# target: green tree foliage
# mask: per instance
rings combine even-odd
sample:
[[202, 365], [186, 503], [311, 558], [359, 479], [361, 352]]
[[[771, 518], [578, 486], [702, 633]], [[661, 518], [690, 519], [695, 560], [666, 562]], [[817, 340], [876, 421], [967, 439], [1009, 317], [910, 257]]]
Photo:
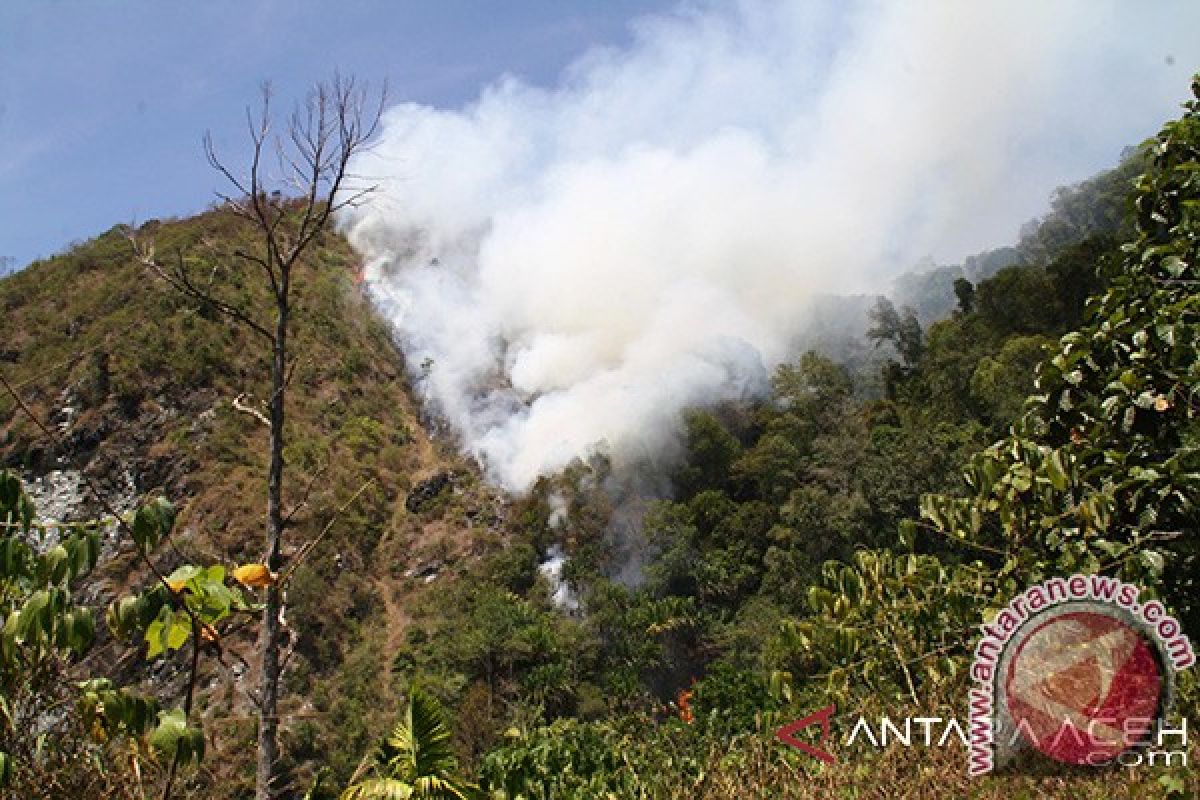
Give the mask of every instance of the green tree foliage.
[[[924, 334], [894, 307], [879, 305], [872, 336], [893, 346], [902, 362], [889, 367], [889, 398], [864, 404], [840, 368], [813, 354], [778, 370], [771, 401], [755, 412], [753, 425], [735, 435], [712, 416], [693, 418], [683, 475], [691, 479], [677, 501], [658, 505], [643, 519], [650, 547], [645, 586], [636, 594], [612, 589], [601, 608], [619, 608], [614, 596], [688, 604], [687, 636], [660, 650], [643, 644], [635, 667], [644, 675], [657, 664], [666, 681], [645, 688], [662, 703], [695, 680], [696, 723], [689, 726], [670, 720], [630, 736], [625, 726], [638, 724], [633, 709], [589, 724], [564, 719], [514, 735], [484, 759], [484, 784], [508, 797], [685, 796], [701, 785], [683, 765], [698, 763], [716, 731], [759, 730], [779, 708], [809, 708], [818, 699], [918, 706], [957, 697], [973, 629], [996, 599], [1039, 577], [1082, 569], [1118, 572], [1193, 615], [1197, 481], [1197, 211], [1200, 201], [1195, 103], [1181, 121], [1169, 124], [1151, 146], [1149, 160], [1132, 156], [1116, 171], [1058, 196], [1053, 211], [1024, 241], [1025, 262], [958, 289], [959, 311]], [[612, 644], [638, 640], [637, 614], [607, 614], [598, 669], [612, 672], [603, 654]], [[1138, 182], [1136, 226], [1120, 221], [1133, 164], [1150, 168]], [[645, 742], [672, 753], [680, 775], [660, 785]], [[964, 462], [970, 497], [953, 496]], [[1122, 251], [1114, 244], [1120, 231], [1137, 231]], [[704, 722], [715, 715], [727, 721], [723, 729]]]
[[[107, 623], [115, 636], [122, 639], [139, 638], [146, 644], [146, 659], [166, 657], [190, 644], [190, 667], [181, 706], [159, 711], [157, 724], [149, 735], [149, 742], [168, 764], [164, 796], [169, 796], [178, 766], [204, 758], [205, 736], [191, 716], [202, 651], [220, 655], [220, 625], [235, 612], [252, 613], [256, 607], [247, 601], [239, 587], [226, 585], [226, 570], [222, 565], [200, 566], [186, 563], [165, 576], [154, 565], [149, 555], [171, 536], [176, 520], [176, 510], [166, 498], [159, 497], [137, 509], [128, 523], [121, 522], [121, 530], [130, 536], [144, 563], [150, 567], [155, 579], [149, 587], [136, 594], [119, 598], [108, 608]], [[242, 583], [260, 586], [271, 579], [262, 566], [252, 565], [234, 571]]]
[[105, 679], [80, 680], [73, 674], [73, 667], [93, 642], [95, 631], [93, 609], [75, 603], [75, 590], [96, 564], [100, 547], [100, 523], [42, 522], [15, 474], [0, 469], [0, 660], [0, 786], [26, 787], [31, 798], [91, 794], [98, 796], [133, 796], [135, 786], [127, 780], [123, 766], [115, 762], [114, 739], [139, 736], [152, 726], [157, 708], [155, 702], [117, 688]]
[[971, 281], [963, 277], [959, 277], [954, 281], [953, 288], [958, 305], [958, 312], [965, 314], [969, 314], [974, 310], [975, 288]]
[[563, 798], [574, 800], [606, 800], [617, 797], [638, 800], [675, 796], [695, 796], [670, 793], [677, 788], [694, 793], [704, 785], [705, 746], [689, 727], [676, 719], [660, 726], [643, 715], [588, 723], [567, 718], [527, 732], [512, 729], [505, 744], [488, 754], [481, 768], [481, 786], [499, 800], [549, 800]]
[[1020, 415], [1027, 396], [1034, 391], [1035, 369], [1047, 355], [1049, 346], [1053, 340], [1041, 335], [1015, 335], [1008, 338], [996, 354], [983, 356], [976, 365], [969, 382], [969, 395], [981, 415], [992, 421], [1001, 421], [1005, 426]]
[[1017, 249], [1022, 262], [1029, 264], [1046, 264], [1063, 252], [1094, 236], [1106, 236], [1116, 240], [1132, 236], [1133, 226], [1128, 212], [1129, 194], [1134, 182], [1146, 167], [1145, 154], [1136, 148], [1126, 153], [1117, 167], [1071, 187], [1062, 187], [1053, 194], [1050, 213], [1029, 223], [1022, 229]]
[[404, 718], [379, 747], [369, 768], [374, 776], [355, 783], [342, 793], [342, 800], [469, 800], [481, 796], [476, 787], [459, 776], [457, 760], [451, 745], [451, 734], [437, 701], [418, 687], [412, 687]]
[[909, 307], [900, 312], [887, 298], [881, 297], [869, 313], [871, 326], [867, 333], [867, 337], [878, 345], [886, 343], [892, 345], [905, 368], [911, 368], [920, 360], [923, 344], [922, 330], [915, 311]]
[[75, 764], [82, 758], [105, 775], [106, 743], [116, 737], [132, 737], [139, 746], [144, 740], [150, 762], [160, 755], [164, 768], [163, 797], [169, 797], [178, 765], [203, 758], [206, 738], [190, 718], [201, 650], [219, 651], [219, 624], [236, 611], [251, 611], [239, 588], [227, 586], [224, 566], [182, 565], [166, 577], [158, 572], [148, 555], [171, 534], [176, 516], [173, 506], [162, 497], [141, 506], [130, 517], [107, 520], [130, 538], [157, 580], [143, 592], [114, 601], [107, 613], [108, 626], [117, 637], [140, 636], [150, 660], [191, 645], [191, 666], [182, 706], [160, 710], [155, 702], [116, 687], [107, 677], [72, 679], [72, 663], [90, 647], [96, 630], [92, 608], [76, 606], [73, 598], [78, 582], [97, 564], [101, 522], [68, 525], [35, 522], [35, 511], [16, 477], [5, 470], [0, 473], [0, 589], [4, 623], [0, 635], [0, 753], [0, 778], [42, 783], [59, 791], [95, 776]]
[[1077, 328], [1083, 323], [1086, 303], [1089, 297], [1102, 291], [1106, 284], [1106, 277], [1114, 273], [1114, 265], [1119, 263], [1120, 251], [1116, 238], [1106, 235], [1095, 235], [1063, 251], [1046, 264], [1046, 270], [1050, 277], [1062, 316], [1063, 326], [1067, 329]]
[[[16, 669], [20, 662], [30, 663], [62, 653], [83, 654], [94, 634], [94, 623], [90, 609], [75, 607], [71, 593], [71, 584], [84, 575], [95, 565], [99, 551], [99, 532], [92, 526], [34, 527], [35, 511], [15, 475], [6, 470], [0, 473], [0, 510], [5, 534], [0, 542], [0, 566], [5, 584], [3, 613], [6, 620], [0, 638], [0, 658], [5, 669]], [[45, 550], [37, 551], [30, 541], [36, 533], [45, 543]]]
[[741, 449], [739, 442], [712, 413], [697, 410], [686, 413], [684, 421], [686, 457], [684, 466], [675, 477], [674, 483], [681, 496], [690, 496], [707, 488], [721, 488], [728, 475], [728, 469], [739, 454]]
[[934, 556], [892, 553], [886, 550], [860, 550], [849, 564], [833, 561], [825, 562], [819, 580], [806, 590], [812, 617], [785, 620], [769, 648], [775, 668], [808, 681], [823, 681], [830, 698], [845, 703], [855, 694], [871, 693], [878, 697], [899, 697], [919, 704], [921, 696], [936, 695], [957, 672], [953, 656], [961, 653], [963, 642], [979, 619], [982, 579], [979, 566], [947, 566]]
[[[923, 505], [924, 515], [939, 529], [962, 539], [983, 543], [1004, 554], [999, 573], [1010, 590], [1049, 571], [1105, 570], [1161, 591], [1193, 626], [1197, 621], [1195, 590], [1200, 461], [1197, 393], [1200, 388], [1200, 293], [1196, 292], [1200, 254], [1200, 102], [1191, 101], [1181, 119], [1168, 123], [1148, 147], [1150, 168], [1138, 179], [1134, 201], [1136, 237], [1123, 247], [1124, 259], [1109, 275], [1109, 287], [1089, 303], [1087, 324], [1061, 338], [1058, 352], [1041, 366], [1029, 409], [1011, 435], [975, 457], [966, 475], [971, 494], [963, 498], [931, 495]], [[1193, 86], [1200, 100], [1200, 80]]]
[[1027, 334], [1050, 329], [1062, 314], [1051, 278], [1041, 266], [1020, 266], [1006, 267], [979, 286], [976, 295], [976, 304], [980, 315], [988, 327], [1002, 335], [1014, 333]]

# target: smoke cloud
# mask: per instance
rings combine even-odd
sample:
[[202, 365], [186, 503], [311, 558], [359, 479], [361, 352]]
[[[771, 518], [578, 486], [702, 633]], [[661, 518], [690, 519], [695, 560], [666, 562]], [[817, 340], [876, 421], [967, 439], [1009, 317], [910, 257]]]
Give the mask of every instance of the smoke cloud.
[[404, 103], [387, 111], [380, 145], [351, 165], [354, 172], [383, 181], [371, 203], [342, 215], [342, 227], [369, 264], [367, 277], [379, 305], [393, 321], [424, 401], [449, 422], [495, 482], [513, 491], [598, 450], [619, 466], [672, 450], [682, 408], [763, 394], [771, 368], [790, 356], [812, 300], [823, 293], [870, 290], [923, 256], [948, 258], [1011, 241], [1019, 224], [1041, 210], [1052, 188], [1114, 163], [1121, 148], [1153, 132], [1174, 110], [1200, 57], [1200, 9], [1193, 4], [1017, 3], [787, 3], [747, 2], [693, 5], [636, 22], [629, 46], [589, 51], [566, 70], [556, 88], [538, 88], [508, 76], [485, 88], [475, 103], [454, 111]]

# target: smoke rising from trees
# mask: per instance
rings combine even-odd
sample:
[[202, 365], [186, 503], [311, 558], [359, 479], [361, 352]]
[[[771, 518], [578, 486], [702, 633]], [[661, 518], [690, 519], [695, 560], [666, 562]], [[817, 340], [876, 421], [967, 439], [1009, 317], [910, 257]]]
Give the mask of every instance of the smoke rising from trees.
[[382, 181], [384, 191], [340, 222], [367, 262], [372, 291], [397, 328], [422, 397], [450, 422], [493, 480], [513, 491], [599, 449], [618, 465], [672, 450], [682, 408], [762, 394], [773, 366], [788, 358], [811, 301], [820, 293], [871, 290], [924, 255], [949, 258], [1012, 240], [1021, 222], [1041, 210], [1053, 186], [1085, 178], [1172, 113], [1189, 71], [1200, 62], [1200, 7], [1179, 3], [1142, 7], [1113, 3], [778, 3], [687, 4], [674, 14], [639, 20], [629, 46], [587, 52], [549, 89], [501, 77], [466, 108], [451, 111], [404, 103], [386, 112], [380, 145], [354, 162], [352, 171]]

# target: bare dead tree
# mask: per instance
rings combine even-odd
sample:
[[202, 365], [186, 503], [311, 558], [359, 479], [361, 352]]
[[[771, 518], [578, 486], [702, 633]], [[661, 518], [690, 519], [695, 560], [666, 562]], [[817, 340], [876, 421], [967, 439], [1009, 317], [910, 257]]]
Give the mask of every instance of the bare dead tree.
[[[274, 319], [264, 319], [223, 292], [218, 263], [205, 277], [182, 251], [160, 260], [151, 244], [132, 240], [140, 261], [174, 289], [255, 333], [271, 353], [270, 390], [265, 417], [269, 431], [264, 560], [273, 576], [290, 574], [283, 560], [282, 541], [286, 522], [282, 502], [284, 478], [284, 427], [287, 391], [294, 362], [289, 362], [288, 340], [294, 270], [338, 210], [360, 203], [376, 188], [348, 171], [353, 156], [367, 148], [377, 129], [386, 98], [386, 88], [374, 95], [351, 79], [337, 77], [312, 89], [276, 132], [269, 85], [264, 84], [259, 107], [245, 112], [251, 145], [249, 166], [244, 174], [219, 155], [210, 133], [203, 136], [204, 151], [209, 163], [228, 183], [226, 191], [216, 193], [226, 209], [254, 226], [256, 245], [248, 249], [234, 249], [224, 254], [228, 260], [259, 274], [273, 301]], [[258, 648], [261, 660], [258, 694], [259, 718], [255, 800], [270, 800], [275, 793], [278, 761], [278, 708], [284, 639], [284, 581], [276, 580], [267, 587]]]

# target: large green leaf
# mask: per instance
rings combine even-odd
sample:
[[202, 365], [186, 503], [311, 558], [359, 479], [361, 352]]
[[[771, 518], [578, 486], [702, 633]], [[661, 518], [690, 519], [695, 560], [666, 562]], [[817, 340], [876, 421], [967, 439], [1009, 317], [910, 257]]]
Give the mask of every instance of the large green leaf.
[[180, 708], [158, 712], [158, 724], [149, 736], [150, 744], [169, 759], [177, 758], [184, 762], [194, 759], [198, 761], [203, 758], [205, 746], [204, 734], [199, 729], [188, 726], [184, 711]]

